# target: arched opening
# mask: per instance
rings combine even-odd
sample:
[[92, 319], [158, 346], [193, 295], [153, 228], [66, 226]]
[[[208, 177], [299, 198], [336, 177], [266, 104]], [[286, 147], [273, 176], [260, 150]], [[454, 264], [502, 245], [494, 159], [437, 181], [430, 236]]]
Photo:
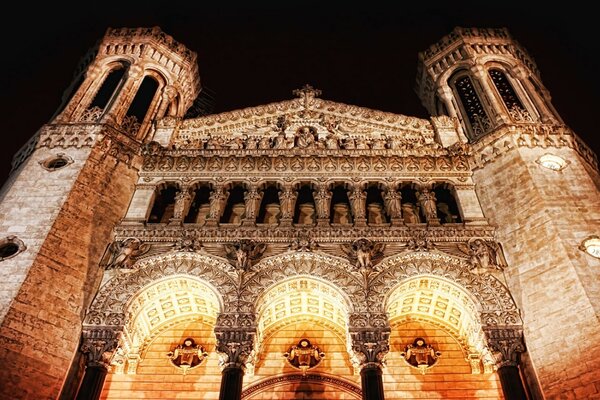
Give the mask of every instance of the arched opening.
[[436, 200], [437, 214], [439, 219], [442, 224], [453, 223], [461, 223], [462, 220], [456, 199], [455, 190], [449, 183], [442, 183], [434, 185], [433, 190]]
[[245, 209], [244, 195], [246, 190], [242, 183], [233, 183], [230, 187], [226, 205], [221, 218], [220, 223], [226, 223], [240, 225], [245, 214]]
[[379, 184], [373, 183], [368, 186], [366, 191], [367, 195], [366, 200], [367, 222], [370, 225], [379, 225], [386, 224], [389, 220], [384, 210], [384, 203], [382, 193], [382, 189]]
[[421, 216], [420, 208], [418, 205], [417, 192], [417, 188], [415, 184], [411, 183], [405, 183], [400, 185], [401, 203], [401, 208], [402, 216], [404, 223], [409, 224], [414, 224], [421, 223], [425, 221]]
[[155, 195], [155, 200], [148, 219], [148, 223], [168, 223], [170, 219], [174, 216], [175, 199], [176, 195], [179, 190], [175, 184], [171, 183], [161, 189], [157, 189], [157, 193]]
[[[317, 364], [305, 371], [307, 378], [317, 383], [319, 376], [333, 375], [355, 387], [360, 388], [359, 377], [354, 374], [354, 369], [347, 351], [347, 323], [349, 311], [349, 300], [340, 289], [328, 282], [313, 276], [299, 275], [278, 282], [267, 288], [257, 299], [255, 308], [257, 316], [256, 358], [254, 364], [253, 375], [244, 377], [249, 389], [244, 398], [257, 398], [252, 387], [260, 382], [277, 377], [283, 385], [278, 388], [282, 398], [295, 398], [312, 395], [318, 398], [334, 398], [335, 387], [310, 384], [299, 387], [291, 382], [304, 372], [290, 361], [290, 348], [305, 338], [324, 355]], [[266, 388], [260, 389], [264, 396]]]
[[[176, 275], [151, 283], [140, 290], [126, 305], [127, 314], [129, 318], [125, 325], [120, 346], [113, 360], [111, 370], [106, 379], [101, 398], [112, 399], [138, 397], [142, 394], [144, 398], [175, 398], [181, 396], [191, 398], [197, 391], [198, 385], [202, 384], [203, 393], [218, 397], [221, 372], [215, 352], [214, 327], [218, 313], [222, 311], [222, 302], [214, 287], [198, 278], [184, 275]], [[209, 354], [197, 367], [184, 371], [172, 362], [168, 354], [190, 337]]]
[[257, 222], [270, 225], [277, 224], [279, 221], [281, 209], [279, 195], [279, 187], [275, 184], [267, 184], [263, 191], [263, 195], [258, 215]]
[[316, 209], [313, 194], [313, 188], [311, 184], [307, 183], [302, 183], [298, 189], [298, 194], [296, 202], [293, 222], [296, 224], [305, 225], [313, 225], [316, 221]]
[[208, 216], [210, 208], [209, 199], [211, 188], [209, 184], [200, 184], [194, 191], [194, 196], [187, 215], [184, 221], [186, 223], [194, 223], [204, 225]]
[[111, 100], [117, 94], [118, 90], [121, 85], [127, 69], [127, 65], [122, 63], [115, 66], [107, 75], [88, 108], [89, 109], [97, 108], [103, 110], [108, 106]]
[[491, 127], [491, 122], [473, 82], [470, 76], [466, 75], [463, 70], [452, 76], [448, 82], [458, 96], [461, 113], [464, 120], [468, 122], [466, 127], [471, 139], [475, 140], [484, 135]]
[[333, 224], [348, 225], [352, 224], [352, 216], [348, 194], [348, 188], [347, 184], [341, 183], [337, 183], [332, 189], [332, 195], [330, 209], [330, 222]]
[[[388, 369], [384, 372], [384, 385], [387, 391], [394, 387], [392, 399], [419, 398], [419, 394], [426, 393], [428, 398], [442, 399], [451, 397], [469, 399], [477, 399], [484, 395], [490, 398], [504, 398], [497, 375], [493, 373], [493, 361], [485, 341], [479, 314], [479, 308], [473, 297], [462, 286], [441, 277], [429, 275], [420, 275], [405, 279], [393, 288], [388, 295], [385, 303], [392, 331], [390, 337], [390, 352], [387, 358]], [[421, 370], [408, 363], [402, 354], [416, 338], [424, 338], [426, 343], [442, 354], [436, 363], [423, 374]], [[387, 371], [394, 371], [393, 375]]]
[[143, 123], [146, 115], [153, 101], [159, 86], [159, 82], [153, 77], [148, 75], [144, 77], [140, 86], [127, 111], [126, 115], [129, 120], [134, 120], [139, 124]]

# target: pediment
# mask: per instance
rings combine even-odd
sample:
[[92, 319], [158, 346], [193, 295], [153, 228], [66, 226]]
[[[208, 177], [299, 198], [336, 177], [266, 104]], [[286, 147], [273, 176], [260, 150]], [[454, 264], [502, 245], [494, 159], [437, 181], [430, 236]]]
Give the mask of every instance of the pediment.
[[169, 137], [169, 146], [182, 149], [288, 149], [313, 146], [329, 149], [397, 149], [436, 148], [434, 125], [430, 120], [386, 112], [320, 99], [314, 95], [319, 92], [307, 87], [295, 93], [300, 94], [298, 98], [264, 105], [190, 119], [183, 120], [168, 118], [159, 121], [157, 128], [158, 136]]

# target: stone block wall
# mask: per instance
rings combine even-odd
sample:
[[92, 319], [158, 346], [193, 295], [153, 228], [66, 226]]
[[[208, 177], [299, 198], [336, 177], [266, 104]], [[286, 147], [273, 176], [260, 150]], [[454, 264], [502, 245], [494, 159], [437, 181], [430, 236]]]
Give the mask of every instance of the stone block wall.
[[[497, 228], [498, 239], [503, 245], [508, 264], [505, 274], [512, 294], [521, 310], [524, 323], [526, 345], [542, 389], [547, 398], [589, 398], [600, 393], [600, 360], [592, 355], [600, 352], [600, 326], [598, 322], [600, 302], [600, 261], [577, 249], [585, 237], [600, 232], [600, 195], [594, 182], [598, 179], [573, 150], [568, 148], [550, 149], [520, 147], [501, 155], [474, 173], [476, 189], [486, 216]], [[568, 166], [559, 172], [543, 168], [535, 161], [545, 153], [552, 153], [569, 161]]]
[[[81, 167], [80, 173], [67, 174], [64, 181], [52, 179], [53, 183], [62, 186], [49, 190], [40, 189], [37, 208], [43, 211], [47, 203], [57, 214], [36, 212], [36, 207], [30, 205], [29, 225], [46, 225], [46, 233], [40, 231], [31, 249], [39, 248], [28, 264], [18, 266], [22, 271], [28, 270], [10, 305], [0, 328], [1, 358], [4, 365], [12, 366], [0, 370], [0, 397], [19, 398], [56, 399], [63, 386], [72, 361], [79, 347], [82, 320], [86, 309], [94, 295], [101, 276], [99, 262], [111, 238], [112, 228], [125, 215], [138, 171], [106, 153], [102, 146], [96, 145], [84, 162], [85, 150], [76, 151], [72, 156]], [[43, 184], [39, 173], [29, 174], [44, 150], [38, 150], [18, 173], [12, 186], [2, 202], [4, 206], [21, 191], [21, 195]], [[55, 198], [45, 198], [40, 193], [51, 193], [56, 192]]]

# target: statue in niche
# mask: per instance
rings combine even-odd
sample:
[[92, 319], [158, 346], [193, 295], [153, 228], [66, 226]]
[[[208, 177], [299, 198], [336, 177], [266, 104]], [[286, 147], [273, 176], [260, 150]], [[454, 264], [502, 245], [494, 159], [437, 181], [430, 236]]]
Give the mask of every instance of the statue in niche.
[[413, 344], [406, 345], [405, 351], [400, 353], [406, 362], [413, 367], [418, 368], [424, 375], [426, 370], [432, 367], [436, 364], [442, 353], [438, 351], [435, 351], [433, 347], [425, 342], [424, 338], [418, 337], [413, 341]]
[[401, 194], [396, 191], [397, 190], [392, 189], [388, 189], [384, 194], [384, 203], [385, 209], [389, 217], [395, 219], [401, 217]]
[[326, 187], [320, 187], [314, 197], [316, 209], [317, 217], [320, 218], [329, 218], [330, 202], [332, 194]]
[[406, 224], [417, 224], [421, 222], [419, 214], [416, 207], [417, 206], [412, 203], [403, 203], [401, 206], [403, 219]]
[[231, 224], [241, 224], [243, 218], [244, 218], [246, 210], [246, 205], [243, 203], [236, 203], [232, 205], [232, 208], [231, 215], [228, 222]]
[[359, 187], [354, 187], [351, 192], [349, 198], [351, 205], [353, 214], [355, 218], [364, 218], [366, 211], [365, 207], [366, 195], [364, 191]]
[[143, 243], [139, 238], [128, 238], [122, 241], [114, 241], [109, 247], [110, 255], [110, 259], [106, 265], [106, 269], [131, 268], [135, 262], [135, 258], [145, 253], [150, 249], [150, 245]]
[[269, 224], [277, 224], [280, 216], [281, 210], [281, 206], [277, 203], [271, 203], [266, 205], [265, 206], [265, 211], [264, 222], [262, 223]]
[[179, 220], [184, 218], [184, 212], [186, 212], [187, 207], [193, 195], [187, 190], [182, 190], [177, 192], [175, 196], [175, 201], [173, 211], [173, 218]]
[[275, 136], [273, 147], [275, 149], [292, 149], [294, 146], [294, 139], [293, 137], [287, 138], [284, 132], [280, 132], [276, 138]]
[[459, 243], [459, 247], [465, 254], [469, 255], [469, 261], [472, 267], [472, 271], [477, 272], [483, 272], [491, 270], [489, 269], [503, 270], [507, 264], [503, 256], [503, 253], [498, 243], [491, 241], [487, 241], [480, 238], [472, 238], [468, 241], [467, 246]]
[[190, 338], [186, 338], [183, 343], [178, 345], [166, 355], [174, 366], [183, 370], [184, 376], [188, 370], [196, 367], [202, 363], [202, 361], [209, 355], [201, 345], [196, 345], [194, 339]]
[[281, 218], [292, 218], [294, 213], [294, 208], [295, 202], [297, 195], [291, 187], [285, 187], [283, 191], [279, 194], [281, 206]]
[[246, 149], [253, 150], [258, 148], [258, 138], [255, 136], [249, 136], [246, 140], [245, 147]]
[[339, 143], [337, 137], [333, 134], [328, 134], [325, 139], [325, 148], [330, 149], [339, 149]]
[[304, 203], [299, 205], [299, 215], [298, 224], [304, 224], [308, 225], [310, 224], [314, 224], [315, 220], [315, 208], [314, 204], [310, 203]]
[[220, 218], [222, 212], [224, 207], [227, 196], [223, 191], [221, 187], [217, 187], [210, 193], [209, 200], [209, 218], [214, 220]]
[[354, 139], [350, 137], [347, 137], [343, 139], [342, 146], [343, 149], [351, 150], [356, 148]]
[[291, 346], [289, 350], [285, 353], [283, 355], [292, 366], [301, 370], [304, 376], [307, 370], [313, 368], [320, 363], [321, 360], [325, 357], [325, 353], [320, 350], [317, 346], [312, 345], [308, 339], [301, 339], [297, 345]]
[[308, 126], [300, 127], [296, 133], [296, 143], [297, 147], [301, 148], [305, 148], [312, 147], [315, 141], [314, 133], [314, 129]]
[[379, 203], [370, 203], [367, 207], [368, 212], [367, 216], [369, 224], [383, 224], [386, 222], [383, 213], [383, 206]]
[[386, 142], [385, 137], [379, 137], [381, 138], [374, 139], [372, 142], [371, 148], [375, 150], [376, 149], [385, 149], [386, 147]]
[[439, 211], [438, 215], [442, 214], [441, 215], [441, 220], [446, 223], [456, 223], [458, 219], [458, 216], [450, 211], [448, 203], [440, 202], [438, 203], [437, 204], [437, 210]]
[[258, 211], [258, 208], [263, 195], [263, 193], [258, 191], [255, 187], [251, 187], [244, 195], [245, 207], [245, 218], [254, 220]]
[[204, 203], [199, 206], [198, 213], [196, 217], [195, 223], [197, 224], [204, 225], [208, 216], [210, 210], [210, 206], [208, 203]]
[[435, 193], [427, 188], [422, 188], [421, 191], [417, 192], [417, 197], [419, 204], [427, 222], [437, 221], [437, 213], [436, 200]]
[[349, 205], [346, 203], [336, 203], [333, 206], [334, 215], [333, 213], [333, 223], [338, 224], [347, 225], [351, 223], [350, 218], [350, 214]]
[[258, 144], [258, 148], [261, 149], [270, 149], [271, 147], [271, 138], [267, 136], [265, 136], [261, 138]]
[[244, 140], [240, 137], [236, 137], [232, 139], [227, 143], [227, 147], [230, 149], [243, 149], [244, 147]]

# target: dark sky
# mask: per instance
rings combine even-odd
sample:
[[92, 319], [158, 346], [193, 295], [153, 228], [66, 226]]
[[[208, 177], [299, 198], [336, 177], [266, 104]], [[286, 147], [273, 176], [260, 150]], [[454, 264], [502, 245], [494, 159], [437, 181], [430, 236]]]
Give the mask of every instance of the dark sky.
[[0, 28], [3, 36], [0, 82], [3, 144], [0, 148], [0, 183], [6, 179], [12, 156], [54, 113], [80, 59], [104, 33], [107, 27], [158, 26], [197, 53], [202, 84], [216, 92], [215, 113], [292, 98], [292, 90], [308, 82], [323, 91], [322, 98], [391, 112], [422, 117], [428, 116], [413, 90], [418, 53], [451, 31], [454, 26], [507, 27], [515, 38], [527, 48], [538, 64], [543, 80], [553, 97], [554, 104], [566, 122], [599, 154], [600, 136], [596, 122], [600, 111], [600, 43], [594, 14], [575, 2], [566, 3], [555, 9], [545, 5], [528, 5], [524, 2], [436, 2], [420, 0], [411, 5], [399, 1], [392, 5], [379, 2], [344, 3], [282, 2], [260, 5], [255, 2], [221, 5], [198, 1], [192, 6], [169, 2], [148, 1], [138, 5], [103, 2], [82, 2], [76, 10], [53, 3], [39, 7], [24, 1], [16, 3], [17, 13], [4, 13]]

